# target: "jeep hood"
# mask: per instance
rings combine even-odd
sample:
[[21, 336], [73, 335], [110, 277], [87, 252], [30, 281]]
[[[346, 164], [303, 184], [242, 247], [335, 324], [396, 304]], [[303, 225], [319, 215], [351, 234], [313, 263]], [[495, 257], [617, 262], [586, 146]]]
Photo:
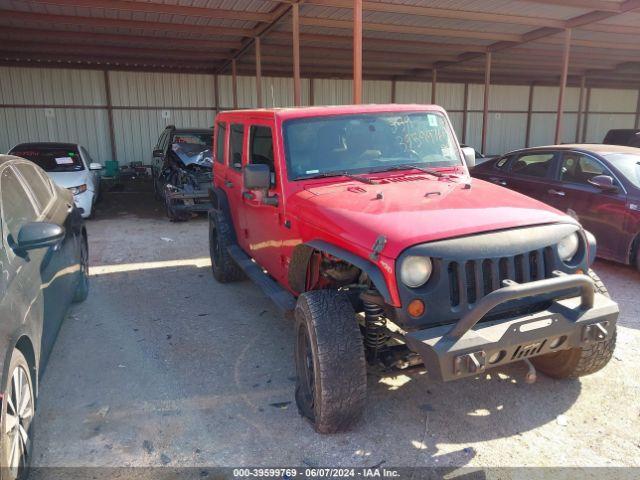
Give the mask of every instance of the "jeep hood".
[[386, 244], [381, 253], [388, 257], [395, 258], [407, 247], [421, 243], [496, 230], [559, 222], [576, 223], [570, 217], [538, 201], [515, 192], [478, 179], [459, 178], [453, 179], [433, 179], [427, 175], [413, 175], [374, 179], [379, 183], [371, 185], [352, 180], [340, 182], [309, 184], [302, 190], [290, 198], [287, 210], [295, 213], [304, 237], [305, 225], [326, 232], [328, 241], [340, 239], [344, 243], [357, 245], [366, 250], [370, 250], [379, 236], [386, 236]]

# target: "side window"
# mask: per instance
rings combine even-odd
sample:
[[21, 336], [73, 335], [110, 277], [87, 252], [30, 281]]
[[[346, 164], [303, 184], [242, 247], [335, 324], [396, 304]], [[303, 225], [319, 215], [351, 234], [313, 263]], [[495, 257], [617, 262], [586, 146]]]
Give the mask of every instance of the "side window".
[[498, 159], [494, 165], [494, 168], [499, 169], [500, 169], [504, 168], [511, 157], [509, 156], [505, 156], [499, 159]]
[[244, 136], [244, 125], [238, 124], [232, 124], [230, 127], [229, 150], [229, 157], [230, 167], [238, 171], [242, 169], [243, 138]]
[[560, 175], [560, 180], [565, 182], [583, 184], [587, 185], [589, 180], [593, 177], [599, 175], [607, 175], [612, 176], [611, 172], [604, 167], [600, 162], [590, 157], [576, 153], [564, 153]]
[[512, 172], [521, 175], [543, 178], [547, 176], [553, 162], [554, 154], [552, 153], [542, 153], [540, 154], [524, 154], [518, 157], [512, 166]]
[[162, 149], [166, 136], [168, 132], [167, 130], [164, 130], [160, 136], [157, 143], [155, 148], [158, 149]]
[[273, 137], [271, 128], [264, 126], [251, 126], [250, 131], [250, 154], [249, 163], [256, 164], [263, 164], [269, 167], [271, 174], [271, 185], [275, 186], [275, 172], [273, 146]]
[[40, 211], [44, 210], [52, 199], [52, 192], [49, 183], [45, 181], [39, 171], [34, 166], [26, 164], [18, 164], [16, 167], [36, 199], [40, 209]]
[[218, 127], [217, 131], [216, 140], [216, 161], [220, 163], [224, 163], [224, 153], [226, 130], [226, 123], [218, 123], [217, 127]]
[[169, 130], [165, 130], [164, 138], [162, 138], [160, 142], [159, 149], [160, 149], [166, 152], [167, 147], [169, 143], [170, 138], [172, 134], [173, 133]]
[[16, 241], [20, 228], [26, 223], [33, 221], [37, 218], [37, 214], [28, 195], [22, 185], [14, 171], [10, 168], [5, 168], [0, 177], [0, 192], [2, 208], [2, 216], [5, 229], [4, 233], [10, 244]]

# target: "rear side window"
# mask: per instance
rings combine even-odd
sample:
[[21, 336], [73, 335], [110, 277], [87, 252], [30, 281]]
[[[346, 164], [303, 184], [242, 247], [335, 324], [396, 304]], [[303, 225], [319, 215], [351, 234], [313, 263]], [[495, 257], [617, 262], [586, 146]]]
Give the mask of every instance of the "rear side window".
[[512, 167], [512, 172], [521, 175], [544, 178], [548, 175], [554, 157], [554, 153], [542, 153], [538, 154], [525, 154], [518, 157]]
[[244, 125], [240, 124], [232, 124], [230, 127], [229, 152], [229, 157], [230, 167], [236, 170], [240, 171], [242, 167], [243, 140], [244, 134]]
[[31, 161], [47, 172], [71, 172], [84, 170], [84, 166], [81, 159], [77, 148], [73, 147], [68, 148], [54, 147], [48, 148], [32, 147], [18, 148], [11, 151], [12, 155], [18, 156]]
[[271, 174], [271, 182], [272, 186], [275, 185], [275, 173], [273, 147], [273, 139], [271, 127], [261, 126], [251, 126], [250, 131], [250, 155], [249, 162], [253, 164], [263, 164], [269, 167]]
[[216, 138], [216, 161], [220, 163], [224, 163], [224, 153], [226, 130], [226, 123], [218, 123], [218, 126]]
[[16, 166], [19, 172], [23, 177], [26, 183], [36, 199], [41, 211], [45, 209], [53, 198], [53, 194], [48, 180], [44, 179], [41, 173], [32, 165], [21, 164]]
[[15, 172], [10, 168], [5, 168], [2, 173], [0, 179], [0, 192], [3, 222], [5, 230], [4, 232], [10, 244], [15, 244], [21, 227], [25, 224], [36, 220], [37, 214], [27, 193], [24, 189]]

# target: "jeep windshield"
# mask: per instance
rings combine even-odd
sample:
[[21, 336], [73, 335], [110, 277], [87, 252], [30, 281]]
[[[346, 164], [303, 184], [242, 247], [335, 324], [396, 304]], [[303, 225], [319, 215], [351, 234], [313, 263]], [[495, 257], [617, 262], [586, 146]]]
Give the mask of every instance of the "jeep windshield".
[[444, 115], [434, 112], [417, 112], [413, 113], [381, 113], [304, 118], [286, 121], [284, 125], [284, 136], [288, 174], [291, 180], [344, 174], [369, 173], [401, 169], [402, 167], [424, 169], [459, 166], [463, 164], [454, 136]]

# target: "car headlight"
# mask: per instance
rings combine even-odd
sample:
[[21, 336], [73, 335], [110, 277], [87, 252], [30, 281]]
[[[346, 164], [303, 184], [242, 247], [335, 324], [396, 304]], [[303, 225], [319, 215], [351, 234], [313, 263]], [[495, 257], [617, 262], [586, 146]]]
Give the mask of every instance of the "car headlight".
[[77, 186], [68, 188], [68, 189], [74, 196], [77, 195], [78, 195], [86, 191], [87, 189], [87, 185], [85, 184], [84, 184]]
[[403, 261], [400, 268], [400, 280], [407, 286], [413, 288], [419, 287], [425, 284], [431, 276], [433, 267], [431, 259], [429, 257], [415, 256], [408, 256]]
[[570, 261], [576, 254], [578, 250], [579, 246], [579, 239], [578, 234], [574, 232], [564, 238], [558, 243], [557, 247], [558, 253], [560, 257], [563, 261]]

